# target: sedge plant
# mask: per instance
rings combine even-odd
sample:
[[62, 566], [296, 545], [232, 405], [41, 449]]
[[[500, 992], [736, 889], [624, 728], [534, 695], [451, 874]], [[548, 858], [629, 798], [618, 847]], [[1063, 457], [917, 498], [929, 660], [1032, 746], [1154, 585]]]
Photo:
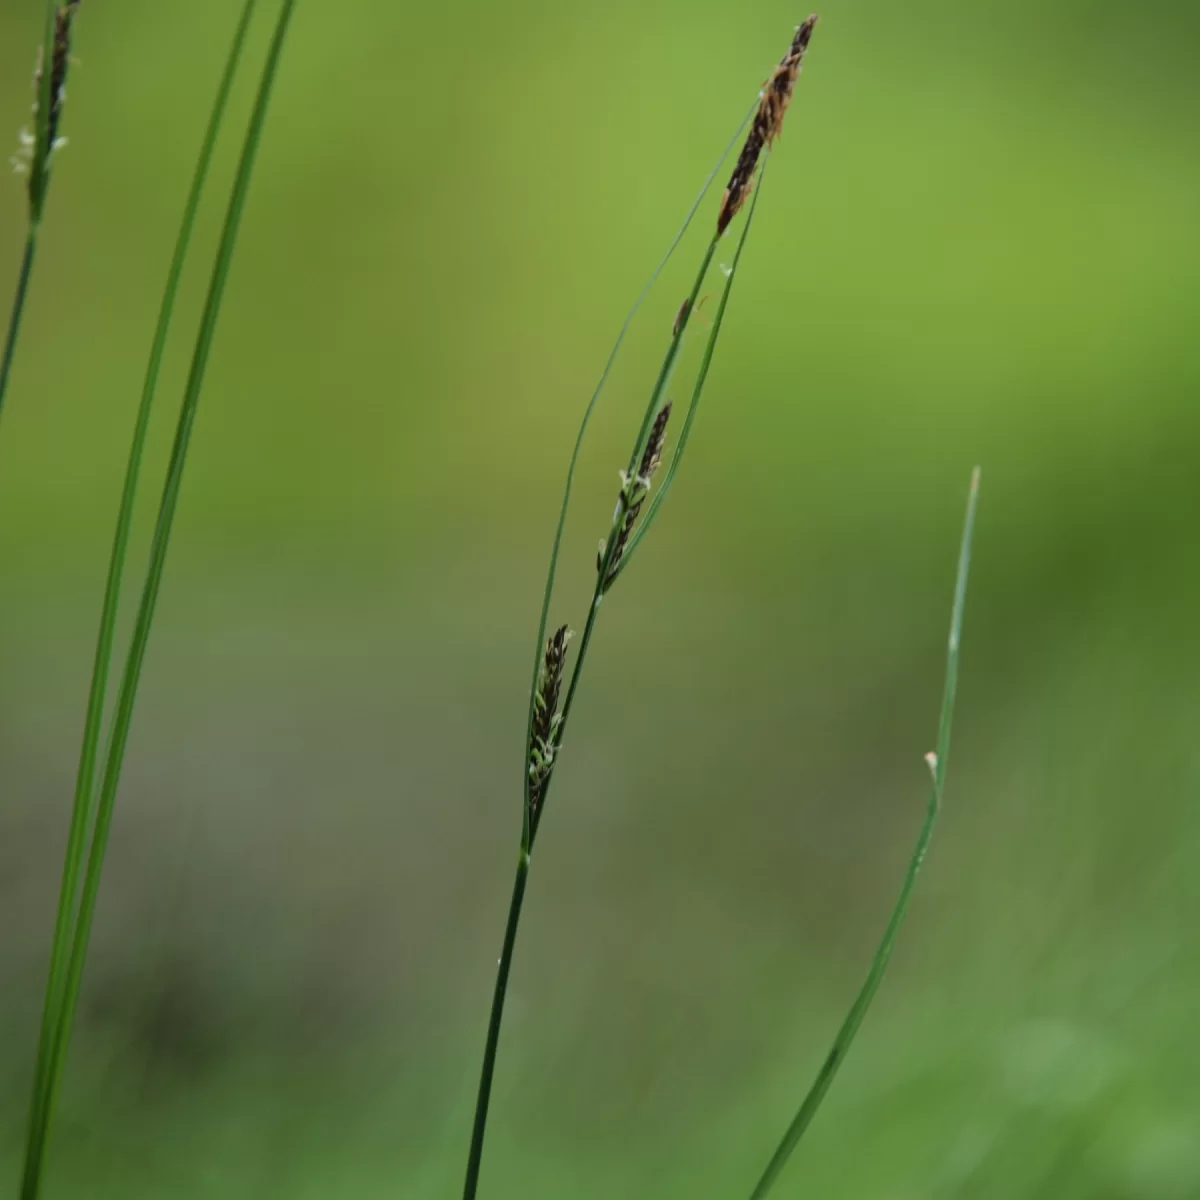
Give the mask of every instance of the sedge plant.
[[21, 1191], [22, 1200], [38, 1200], [44, 1178], [47, 1146], [70, 1033], [77, 1005], [111, 823], [140, 677], [160, 588], [194, 422], [257, 153], [288, 27], [294, 10], [294, 0], [282, 0], [234, 178], [182, 398], [138, 608], [116, 696], [99, 783], [94, 782], [101, 763], [99, 746], [118, 608], [140, 471], [160, 367], [197, 210], [257, 0], [245, 0], [196, 164], [164, 290], [136, 418], [108, 568], [49, 967], [31, 1101]]
[[21, 148], [12, 160], [15, 168], [27, 175], [27, 211], [25, 240], [0, 361], [0, 414], [3, 407], [33, 271], [39, 234], [44, 213], [54, 160], [65, 139], [60, 136], [61, 122], [66, 99], [66, 86], [71, 57], [73, 24], [82, 0], [51, 0], [46, 4], [44, 35], [34, 76], [33, 128], [21, 131]]
[[[584, 416], [573, 448], [551, 554], [538, 628], [523, 759], [522, 818], [515, 875], [490, 1012], [463, 1190], [464, 1200], [472, 1200], [478, 1189], [492, 1084], [507, 989], [535, 843], [602, 603], [626, 569], [657, 515], [686, 447], [725, 317], [730, 295], [761, 191], [769, 151], [778, 138], [817, 19], [812, 15], [798, 27], [786, 54], [765, 83], [749, 115], [750, 128], [722, 198], [714, 227], [690, 290], [675, 318], [668, 345], [632, 446], [607, 534], [601, 542], [596, 562], [596, 578], [573, 667], [567, 678], [568, 647], [573, 635], [565, 623], [547, 637], [557, 566], [576, 467], [590, 418], [630, 322], [646, 293], [645, 289], [624, 324]], [[673, 408], [668, 389], [688, 328], [720, 242], [744, 206], [747, 210], [724, 281], [683, 417], [658, 492], [653, 492], [653, 482], [665, 458]], [[667, 253], [669, 259], [708, 188], [707, 182]]]

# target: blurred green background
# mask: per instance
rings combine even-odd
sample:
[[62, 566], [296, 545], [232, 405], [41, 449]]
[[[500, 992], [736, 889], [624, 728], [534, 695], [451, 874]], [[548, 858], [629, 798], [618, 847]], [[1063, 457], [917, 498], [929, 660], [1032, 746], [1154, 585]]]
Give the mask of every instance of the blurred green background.
[[[747, 1195], [865, 971], [921, 818], [960, 524], [971, 465], [985, 472], [946, 809], [890, 974], [844, 1071], [777, 1191], [781, 1197], [1176, 1199], [1200, 1196], [1200, 638], [1196, 638], [1200, 425], [1200, 105], [1195, 4], [828, 0], [760, 205], [687, 461], [662, 520], [605, 611], [536, 859], [499, 1062], [481, 1196], [496, 1197], [735, 1197]], [[440, 1197], [457, 1195], [517, 835], [526, 695], [544, 566], [573, 429], [627, 308], [803, 12], [779, 3], [401, 4], [301, 4], [272, 110], [204, 397], [134, 728], [55, 1144], [52, 1197]], [[0, 1191], [14, 1187], [96, 618], [130, 426], [176, 222], [238, 4], [89, 3], [79, 17], [68, 111], [30, 307], [0, 437]], [[689, 238], [636, 325], [584, 459], [553, 618], [579, 624], [630, 436], [702, 243]], [[169, 356], [134, 566], [140, 562], [254, 71], [239, 89]], [[13, 145], [27, 114], [41, 4], [2, 0], [0, 103]], [[0, 282], [15, 277], [24, 227], [17, 178], [0, 188]]]

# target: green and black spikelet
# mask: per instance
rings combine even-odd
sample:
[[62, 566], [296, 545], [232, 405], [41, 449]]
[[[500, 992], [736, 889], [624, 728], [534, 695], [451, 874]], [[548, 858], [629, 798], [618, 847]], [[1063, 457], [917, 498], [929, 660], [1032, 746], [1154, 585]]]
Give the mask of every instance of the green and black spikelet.
[[[52, 149], [56, 143], [65, 95], [65, 86], [70, 57], [72, 24], [82, 0], [69, 0], [58, 8], [55, 18], [54, 38], [50, 61], [50, 107], [48, 127], [48, 148]], [[40, 69], [37, 78], [40, 83]]]
[[[71, 59], [73, 23], [83, 0], [66, 0], [55, 8], [52, 41], [48, 51], [44, 46], [40, 49], [33, 79], [35, 95], [32, 117], [32, 129], [21, 130], [21, 147], [11, 161], [15, 169], [28, 175], [28, 188], [31, 210], [35, 217], [40, 214], [45, 195], [51, 159], [60, 142], [59, 130], [66, 98], [66, 82]], [[49, 104], [44, 133], [44, 142], [38, 137], [39, 111], [42, 100], [42, 82], [47, 68], [49, 72], [48, 86]]]
[[561, 717], [557, 710], [565, 666], [567, 647], [572, 635], [568, 627], [564, 625], [556, 630], [548, 640], [534, 701], [534, 715], [529, 756], [529, 803], [531, 820], [537, 815], [546, 785], [552, 770], [557, 749]]
[[[636, 474], [633, 479], [625, 479], [618, 503], [624, 509], [625, 515], [609, 562], [608, 571], [602, 590], [607, 590], [615, 580], [619, 567], [645, 501], [649, 493], [653, 478], [661, 462], [667, 426], [673, 407], [669, 401], [658, 413], [653, 424]], [[603, 570], [606, 546], [602, 540], [597, 558], [597, 570]]]

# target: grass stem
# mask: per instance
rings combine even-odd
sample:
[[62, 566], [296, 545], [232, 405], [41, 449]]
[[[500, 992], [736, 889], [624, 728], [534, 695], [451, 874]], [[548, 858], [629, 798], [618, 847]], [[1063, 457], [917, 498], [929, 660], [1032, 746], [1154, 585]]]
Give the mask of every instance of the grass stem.
[[74, 797], [42, 1017], [30, 1123], [40, 1124], [45, 1100], [46, 1080], [61, 1001], [61, 992], [71, 944], [87, 830], [91, 822], [95, 768], [124, 569], [149, 421], [182, 271], [203, 189], [250, 23], [257, 0], [246, 0], [227, 59], [195, 168], [164, 289], [133, 432], [107, 574], [76, 777]]
[[38, 224], [30, 220], [13, 300], [0, 368], [0, 415], [3, 411], [3, 407], [26, 301], [35, 255], [38, 230]]
[[651, 497], [647, 511], [634, 531], [616, 572], [618, 577], [626, 568], [637, 546], [648, 531], [664, 502], [686, 447], [701, 397], [703, 393], [725, 316], [733, 284], [764, 182], [768, 158], [764, 156], [757, 186], [751, 196], [750, 206], [720, 298], [694, 383], [688, 407], [676, 441], [675, 449], [659, 486]]
[[[753, 107], [745, 116], [702, 187], [670, 245], [626, 316], [586, 410], [574, 443], [554, 537], [540, 615], [523, 766], [524, 786], [523, 818], [519, 860], [493, 996], [473, 1124], [463, 1196], [465, 1200], [475, 1197], [478, 1185], [493, 1077], [511, 962], [518, 930], [537, 819], [531, 814], [528, 749], [534, 726], [535, 702], [545, 634], [561, 544], [578, 458], [590, 420], [634, 316], [679, 244], [706, 193], [753, 112]], [[673, 338], [639, 436], [642, 442], [653, 418], [655, 398], [660, 395], [675, 358], [682, 333], [681, 327]], [[715, 249], [716, 239], [710, 245], [695, 286], [698, 291]], [[584, 640], [588, 639], [596, 606], [595, 599]], [[634, 464], [639, 451], [635, 447]]]
[[958, 563], [936, 750], [927, 756], [932, 784], [924, 820], [893, 910], [868, 973], [811, 1086], [752, 1193], [751, 1200], [760, 1200], [767, 1196], [819, 1108], [858, 1031], [883, 978], [932, 837], [943, 794], [957, 687], [959, 652], [981, 471], [977, 467], [972, 475]]
[[[672, 373], [687, 325], [716, 249], [719, 239], [714, 237], [707, 247], [687, 301], [682, 308], [652, 392], [631, 454], [626, 476], [632, 476], [644, 449], [648, 434]], [[612, 569], [613, 559], [618, 543], [618, 531], [625, 515], [624, 509], [618, 504], [598, 567], [597, 578], [561, 714], [558, 740], [561, 744], [580, 681], [601, 604]], [[531, 845], [545, 807], [545, 797], [553, 778], [553, 773], [546, 781], [531, 832]]]
[[[78, 997], [116, 795], [141, 672], [162, 577], [193, 424], [275, 76], [295, 1], [283, 1], [265, 64], [229, 202], [187, 380], [153, 538], [146, 578], [118, 693], [103, 777], [96, 797], [94, 826], [74, 924], [71, 919], [91, 801], [91, 785], [120, 581], [145, 433], [179, 275], [211, 150], [253, 4], [248, 0], [223, 80], [197, 170], [176, 249], [151, 354], [130, 457], [105, 598], [72, 823], [50, 974], [22, 1188], [22, 1200], [35, 1200], [39, 1194], [53, 1110]], [[64, 957], [67, 937], [71, 938], [69, 957]]]
[[[626, 474], [632, 476], [644, 447], [647, 433], [659, 408], [689, 320], [710, 266], [719, 240], [719, 235], [710, 242], [688, 298], [683, 306], [659, 375], [651, 395]], [[617, 531], [624, 517], [624, 511], [618, 506], [599, 566], [596, 583], [567, 692], [562, 708], [559, 741], [563, 740], [603, 596], [610, 586], [612, 559], [618, 544]], [[732, 264], [725, 282], [720, 307], [709, 338], [693, 394], [690, 416], [704, 384], [720, 330], [737, 265], [747, 238], [756, 206], [762, 190], [761, 184], [752, 193], [750, 208], [742, 228]], [[552, 777], [546, 781], [536, 819], [540, 820]], [[670, 464], [673, 470], [681, 451], [681, 446]], [[630, 556], [627, 550], [620, 566], [624, 566]]]
[[[573, 447], [558, 516], [540, 612], [523, 756], [523, 796], [520, 856], [493, 997], [476, 1107], [463, 1200], [473, 1200], [477, 1189], [490, 1094], [508, 979], [532, 850], [544, 809], [555, 758], [574, 702], [603, 597], [615, 579], [614, 571], [639, 511], [661, 453], [671, 403], [665, 398], [687, 327], [723, 232], [751, 189], [760, 152], [778, 135], [816, 17], [810, 17], [797, 31], [787, 56], [761, 91], [702, 188], [668, 250], [625, 319], [584, 415]], [[634, 315], [681, 239], [721, 165], [751, 119], [752, 128], [722, 201], [715, 232], [708, 244], [690, 292], [677, 314], [669, 343], [634, 442], [608, 538], [602, 543], [593, 594], [561, 713], [554, 710], [565, 661], [565, 642], [571, 635], [565, 624], [546, 642], [550, 606], [576, 467], [589, 422]], [[729, 272], [715, 328], [707, 347], [699, 383], [693, 393], [688, 430], [711, 359], [728, 299], [734, 267]], [[748, 217], [736, 251], [739, 257], [750, 223]]]
[[26, 301], [49, 183], [57, 133], [62, 114], [67, 72], [70, 61], [71, 25], [80, 0], [47, 0], [44, 9], [43, 37], [35, 76], [36, 94], [33, 134], [14, 161], [18, 169], [28, 173], [28, 211], [26, 239], [0, 365], [0, 415], [2, 413]]
[[477, 1192], [493, 1077], [508, 981], [520, 919], [530, 863], [529, 855], [522, 849], [517, 866], [502, 950], [495, 983], [472, 1132], [463, 1196], [465, 1200], [473, 1200]]
[[[625, 317], [615, 342], [606, 361], [598, 383], [585, 409], [572, 450], [558, 516], [548, 567], [535, 643], [533, 678], [530, 690], [526, 748], [532, 735], [534, 719], [534, 701], [549, 617], [549, 608], [554, 589], [562, 537], [569, 508], [576, 468], [590, 421], [629, 328], [646, 297], [673, 255], [727, 157], [736, 145], [759, 104], [757, 98], [746, 113], [705, 180], [663, 257], [657, 265]], [[526, 754], [522, 756], [525, 794], [522, 844], [527, 850], [531, 844], [529, 787]]]

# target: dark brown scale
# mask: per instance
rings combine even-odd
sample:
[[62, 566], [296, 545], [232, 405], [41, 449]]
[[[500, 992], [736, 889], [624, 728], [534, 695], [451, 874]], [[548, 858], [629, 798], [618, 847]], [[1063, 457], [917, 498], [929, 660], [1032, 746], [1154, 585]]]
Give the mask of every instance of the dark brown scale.
[[691, 305], [690, 298], [685, 297], [678, 310], [673, 324], [672, 333], [673, 338], [678, 337], [680, 333], [684, 320], [689, 312]]
[[746, 141], [738, 158], [723, 197], [718, 216], [717, 233], [722, 234], [744, 203], [751, 190], [753, 175], [764, 146], [770, 146], [780, 134], [784, 117], [792, 96], [803, 58], [818, 18], [814, 13], [798, 27], [789, 50], [766, 83]]

